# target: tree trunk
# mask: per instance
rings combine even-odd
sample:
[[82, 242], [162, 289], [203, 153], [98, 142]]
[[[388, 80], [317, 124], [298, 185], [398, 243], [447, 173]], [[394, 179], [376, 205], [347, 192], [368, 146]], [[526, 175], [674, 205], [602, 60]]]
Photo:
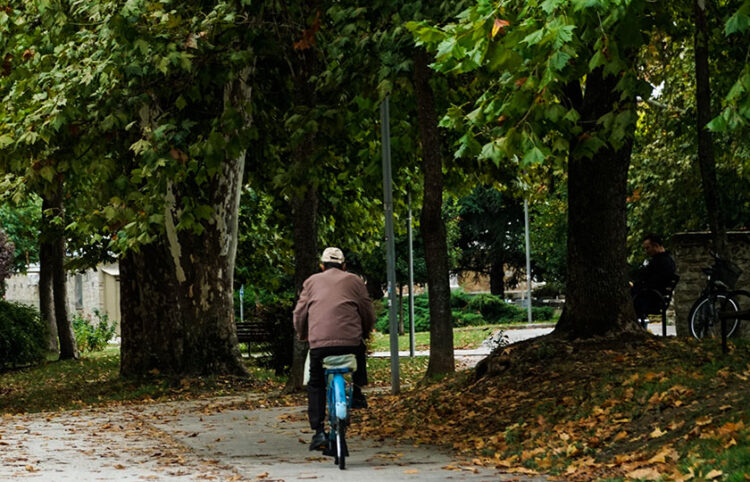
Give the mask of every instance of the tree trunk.
[[[202, 233], [176, 229], [177, 212], [182, 208], [182, 198], [195, 195], [195, 188], [188, 180], [183, 184], [168, 183], [165, 195], [165, 233], [154, 242], [124, 256], [120, 259], [121, 303], [122, 319], [121, 376], [137, 377], [158, 372], [174, 376], [193, 375], [246, 375], [237, 342], [233, 300], [233, 283], [237, 242], [238, 214], [245, 159], [245, 151], [235, 158], [225, 159], [221, 170], [201, 187], [207, 198], [203, 201], [213, 208], [213, 215]], [[251, 95], [247, 82], [250, 73], [249, 68], [226, 86], [224, 94], [225, 109], [240, 110], [247, 125], [251, 120], [244, 108]]]
[[39, 292], [40, 314], [43, 321], [48, 328], [49, 339], [48, 341], [49, 351], [53, 353], [59, 353], [58, 332], [54, 314], [53, 293], [52, 258], [54, 250], [52, 244], [48, 238], [50, 234], [48, 229], [52, 226], [51, 219], [45, 213], [50, 207], [49, 198], [45, 196], [42, 201], [42, 232], [40, 236], [39, 265], [40, 263], [39, 284]]
[[246, 374], [237, 342], [233, 304], [233, 281], [237, 234], [237, 208], [245, 156], [235, 161], [226, 161], [223, 173], [213, 181], [212, 198], [215, 218], [202, 234], [175, 230], [174, 220], [178, 197], [170, 190], [166, 212], [166, 234], [153, 243], [142, 247], [139, 252], [130, 252], [120, 259], [122, 328], [121, 375], [128, 377], [144, 376], [155, 371], [176, 376], [187, 375]]
[[695, 54], [696, 91], [698, 158], [702, 181], [702, 185], [715, 251], [728, 260], [729, 254], [727, 248], [725, 219], [719, 196], [716, 174], [716, 167], [713, 146], [712, 134], [706, 127], [712, 118], [709, 63], [709, 32], [706, 15], [706, 4], [709, 0], [695, 0], [694, 6], [695, 18], [695, 37], [694, 42]]
[[[45, 195], [42, 203], [46, 218], [44, 225], [45, 232], [43, 236], [47, 258], [46, 263], [50, 271], [45, 274], [45, 278], [49, 275], [51, 280], [44, 279], [45, 284], [51, 281], [52, 287], [52, 306], [59, 344], [59, 360], [77, 359], [79, 355], [72, 324], [68, 314], [67, 299], [66, 274], [64, 265], [66, 246], [62, 220], [64, 215], [63, 198], [64, 194], [62, 180], [58, 180]], [[41, 272], [40, 275], [40, 304], [43, 300], [41, 288]], [[46, 299], [45, 304], [49, 305], [50, 300]]]
[[502, 256], [498, 256], [492, 263], [490, 267], [489, 278], [490, 276], [490, 290], [491, 294], [503, 298], [505, 297], [505, 284], [504, 280], [505, 274], [504, 264]]
[[[627, 176], [633, 142], [627, 141], [618, 149], [609, 144], [599, 149], [592, 159], [577, 150], [579, 141], [597, 133], [590, 131], [571, 141], [568, 172], [568, 277], [565, 309], [555, 329], [555, 333], [571, 338], [584, 338], [622, 331], [634, 331], [638, 329], [632, 304], [627, 288], [626, 241], [626, 206]], [[581, 115], [580, 124], [588, 129], [597, 124], [597, 120], [619, 102], [623, 109], [634, 109], [635, 98], [623, 103], [620, 99], [622, 93], [615, 91], [616, 77], [603, 78], [601, 67], [589, 74], [579, 111]]]
[[[318, 271], [319, 257], [317, 242], [317, 211], [318, 207], [317, 190], [309, 183], [302, 192], [298, 192], [293, 201], [293, 234], [295, 261], [295, 289], [298, 296], [302, 289], [302, 285], [307, 278]], [[301, 342], [295, 335], [294, 340], [292, 364], [289, 377], [284, 391], [288, 393], [303, 390], [304, 366], [308, 348], [307, 342]]]
[[427, 378], [454, 372], [453, 324], [450, 303], [449, 267], [445, 224], [442, 218], [443, 175], [438, 120], [435, 108], [433, 91], [429, 81], [431, 76], [428, 64], [428, 56], [423, 49], [419, 48], [414, 51], [414, 81], [419, 131], [422, 148], [424, 185], [424, 198], [421, 216], [421, 227], [424, 241], [426, 262], [430, 319], [430, 357], [426, 375]]

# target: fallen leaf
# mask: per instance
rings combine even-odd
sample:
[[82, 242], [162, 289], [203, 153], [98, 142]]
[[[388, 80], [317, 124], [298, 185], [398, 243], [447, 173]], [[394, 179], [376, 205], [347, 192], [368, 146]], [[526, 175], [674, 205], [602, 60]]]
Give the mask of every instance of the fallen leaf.
[[269, 475], [269, 473], [268, 472], [264, 472], [255, 476], [257, 480], [258, 479], [264, 479], [268, 477]]
[[712, 422], [712, 418], [707, 416], [705, 416], [697, 419], [696, 418], [695, 424], [698, 426], [704, 426], [709, 424]]
[[655, 429], [649, 434], [650, 438], [658, 438], [664, 435], [667, 432], [664, 432], [659, 428], [658, 427]]
[[661, 475], [656, 469], [652, 468], [642, 468], [633, 471], [626, 474], [628, 478], [634, 479], [651, 480], [661, 480]]
[[723, 475], [723, 472], [715, 469], [711, 471], [705, 476], [707, 480], [711, 480], [715, 479]]
[[121, 464], [117, 464], [113, 466], [116, 469], [120, 470], [124, 470], [126, 467]]
[[416, 469], [410, 469], [403, 472], [406, 474], [416, 474], [420, 471]]

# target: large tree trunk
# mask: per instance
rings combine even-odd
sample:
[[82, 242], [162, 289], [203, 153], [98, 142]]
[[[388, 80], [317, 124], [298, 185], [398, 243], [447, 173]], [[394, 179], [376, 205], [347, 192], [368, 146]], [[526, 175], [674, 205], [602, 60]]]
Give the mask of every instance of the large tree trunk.
[[145, 375], [154, 371], [172, 375], [246, 374], [237, 343], [233, 302], [233, 280], [237, 233], [237, 212], [244, 157], [233, 161], [226, 161], [223, 173], [213, 182], [213, 204], [215, 219], [202, 234], [176, 230], [173, 222], [180, 196], [168, 195], [170, 202], [165, 212], [166, 234], [153, 243], [125, 255], [120, 261], [121, 302], [122, 320], [121, 374], [128, 377]]
[[420, 48], [415, 50], [414, 63], [414, 81], [419, 131], [422, 148], [424, 185], [424, 198], [421, 219], [421, 227], [424, 241], [427, 272], [430, 321], [430, 357], [426, 377], [454, 372], [453, 324], [450, 302], [449, 270], [446, 231], [442, 216], [442, 204], [443, 184], [441, 147], [433, 92], [429, 81], [431, 76], [426, 52]]
[[[237, 242], [238, 217], [245, 158], [243, 151], [238, 157], [224, 160], [221, 171], [200, 187], [207, 197], [204, 201], [213, 208], [213, 215], [200, 234], [185, 230], [178, 231], [175, 226], [183, 195], [193, 197], [196, 190], [187, 180], [184, 184], [169, 184], [165, 196], [165, 233], [154, 242], [122, 257], [120, 263], [122, 327], [121, 375], [133, 378], [157, 372], [175, 376], [225, 374], [246, 375], [237, 341], [233, 302], [233, 283]], [[244, 108], [250, 97], [250, 90], [247, 86], [248, 69], [226, 87], [224, 95], [225, 109], [240, 109], [249, 125], [250, 119]]]
[[[632, 304], [627, 288], [626, 241], [626, 206], [627, 176], [633, 142], [627, 141], [618, 148], [608, 144], [590, 158], [579, 153], [577, 142], [588, 137], [584, 134], [571, 142], [568, 172], [568, 277], [565, 308], [554, 333], [572, 338], [583, 338], [621, 331], [634, 331], [638, 329]], [[625, 102], [620, 101], [621, 93], [615, 90], [616, 77], [603, 78], [601, 68], [588, 75], [583, 99], [578, 109], [581, 114], [580, 124], [591, 134], [597, 134], [588, 130], [597, 125], [597, 120], [619, 102], [623, 109], [634, 109], [635, 99]]]
[[43, 212], [42, 219], [43, 232], [40, 237], [41, 241], [40, 243], [39, 260], [40, 267], [39, 280], [39, 292], [40, 314], [42, 320], [48, 328], [48, 334], [49, 338], [48, 343], [49, 351], [53, 353], [59, 353], [58, 332], [54, 314], [53, 295], [53, 282], [52, 269], [53, 247], [47, 237], [47, 226], [51, 226], [50, 221], [44, 211], [49, 208], [49, 200], [45, 197], [42, 202], [42, 208]]
[[[302, 285], [307, 278], [318, 271], [319, 257], [317, 242], [317, 215], [318, 203], [317, 192], [313, 184], [307, 184], [302, 191], [297, 193], [293, 200], [293, 233], [295, 264], [294, 280], [295, 284], [295, 291], [298, 297], [302, 289]], [[285, 388], [285, 392], [292, 392], [301, 390], [303, 386], [304, 366], [308, 348], [307, 342], [302, 342], [295, 335], [294, 340], [292, 364], [289, 377]]]
[[705, 127], [712, 119], [709, 62], [709, 32], [706, 15], [706, 5], [709, 0], [695, 0], [694, 6], [695, 18], [695, 57], [697, 122], [698, 158], [701, 175], [704, 197], [715, 249], [722, 257], [728, 258], [729, 254], [727, 249], [725, 220], [718, 190], [715, 160], [711, 132]]
[[[65, 238], [61, 220], [64, 214], [63, 201], [63, 183], [60, 179], [51, 188], [49, 192], [44, 195], [42, 203], [45, 219], [43, 224], [45, 232], [42, 236], [46, 258], [45, 263], [50, 272], [45, 272], [45, 284], [52, 282], [52, 297], [51, 304], [54, 315], [53, 320], [57, 329], [57, 336], [59, 340], [59, 356], [60, 360], [77, 359], [79, 355], [72, 324], [68, 315], [66, 277], [64, 264], [66, 248]], [[50, 299], [43, 299], [41, 280], [40, 278], [40, 303], [45, 302], [45, 309], [49, 309]], [[46, 321], [51, 324], [49, 317]], [[46, 279], [48, 275], [52, 279]]]

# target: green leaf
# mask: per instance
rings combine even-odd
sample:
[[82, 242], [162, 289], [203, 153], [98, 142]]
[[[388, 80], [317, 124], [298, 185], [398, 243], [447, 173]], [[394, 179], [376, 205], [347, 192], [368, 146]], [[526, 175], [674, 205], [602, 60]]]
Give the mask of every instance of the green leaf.
[[489, 160], [493, 161], [498, 166], [503, 156], [502, 151], [495, 140], [484, 145], [480, 154], [478, 157], [479, 160]]
[[557, 71], [562, 71], [567, 64], [571, 57], [570, 55], [564, 52], [560, 51], [556, 51], [550, 58], [549, 63], [550, 68]]
[[528, 166], [535, 165], [539, 165], [543, 163], [545, 159], [545, 155], [539, 148], [535, 146], [524, 155], [522, 162], [523, 165]]
[[526, 36], [521, 42], [525, 43], [530, 46], [537, 44], [543, 39], [544, 29], [540, 29]]
[[735, 33], [742, 33], [750, 27], [750, 16], [747, 15], [741, 12], [743, 11], [738, 11], [727, 20], [725, 27], [725, 35], [729, 36]]
[[40, 169], [40, 174], [43, 178], [49, 182], [51, 182], [55, 176], [56, 172], [54, 168], [50, 166], [45, 166]]

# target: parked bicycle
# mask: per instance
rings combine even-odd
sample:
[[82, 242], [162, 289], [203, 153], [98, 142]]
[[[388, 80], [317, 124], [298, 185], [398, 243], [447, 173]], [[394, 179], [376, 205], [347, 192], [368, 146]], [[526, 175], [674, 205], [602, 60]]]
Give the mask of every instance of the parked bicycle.
[[346, 431], [350, 421], [349, 414], [352, 396], [352, 384], [347, 382], [344, 375], [353, 373], [357, 367], [356, 357], [353, 353], [345, 355], [331, 356], [324, 358], [323, 365], [328, 382], [327, 387], [327, 398], [329, 425], [329, 435], [328, 444], [323, 453], [328, 456], [334, 456], [334, 463], [338, 465], [341, 470], [345, 470], [345, 459], [349, 455], [345, 437]]
[[707, 283], [700, 296], [693, 305], [688, 316], [690, 330], [693, 337], [698, 338], [717, 337], [722, 336], [722, 324], [725, 323], [723, 340], [734, 334], [742, 317], [736, 314], [740, 311], [739, 296], [750, 296], [749, 292], [742, 290], [734, 290], [735, 285], [742, 271], [735, 263], [722, 258], [717, 254], [712, 252], [715, 262], [711, 267], [702, 269], [707, 278]]

